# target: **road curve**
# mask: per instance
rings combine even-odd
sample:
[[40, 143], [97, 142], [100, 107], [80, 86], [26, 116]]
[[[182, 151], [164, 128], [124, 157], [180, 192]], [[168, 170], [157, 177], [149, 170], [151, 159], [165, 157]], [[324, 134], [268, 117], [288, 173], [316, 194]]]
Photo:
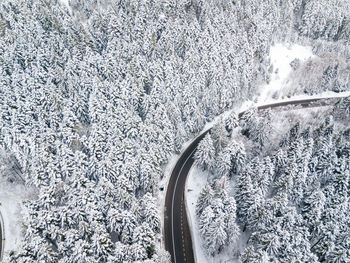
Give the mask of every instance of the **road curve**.
[[189, 227], [187, 221], [187, 216], [184, 201], [184, 189], [187, 176], [190, 169], [194, 161], [193, 156], [194, 153], [198, 144], [209, 131], [209, 129], [195, 139], [182, 154], [176, 164], [173, 170], [170, 178], [165, 201], [164, 229], [165, 239], [165, 248], [171, 255], [172, 262], [177, 263], [190, 262], [194, 262], [192, 243]]
[[[172, 262], [175, 263], [195, 262], [193, 252], [191, 234], [187, 220], [186, 208], [184, 202], [184, 192], [187, 176], [194, 162], [193, 155], [199, 143], [210, 130], [210, 128], [195, 139], [181, 155], [173, 169], [169, 182], [165, 199], [164, 230], [165, 248], [170, 253]], [[322, 98], [299, 100], [281, 102], [259, 106], [256, 108], [259, 110], [286, 106], [291, 105], [299, 105], [305, 108], [326, 106], [334, 104], [335, 100], [341, 99], [343, 97], [332, 97], [328, 98]], [[241, 117], [245, 112], [241, 112], [238, 117]]]

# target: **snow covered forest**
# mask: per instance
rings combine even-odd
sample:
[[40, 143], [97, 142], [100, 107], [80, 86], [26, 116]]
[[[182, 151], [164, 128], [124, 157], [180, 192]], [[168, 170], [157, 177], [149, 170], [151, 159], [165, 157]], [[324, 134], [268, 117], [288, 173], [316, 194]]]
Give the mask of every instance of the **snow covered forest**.
[[[305, 62], [293, 61], [292, 89], [283, 91], [285, 95], [314, 94], [328, 90], [339, 92], [349, 90], [350, 54], [350, 8], [347, 0], [262, 0], [166, 0], [162, 1], [116, 0], [1, 0], [0, 8], [0, 176], [10, 189], [15, 184], [24, 185], [28, 192], [21, 205], [21, 242], [6, 252], [7, 262], [170, 262], [170, 257], [162, 245], [160, 208], [158, 183], [164, 176], [162, 169], [172, 154], [179, 151], [184, 143], [203, 129], [204, 125], [214, 117], [256, 95], [260, 85], [269, 82], [273, 69], [268, 58], [270, 47], [277, 42], [294, 42], [312, 46], [315, 56]], [[262, 262], [267, 258], [276, 262], [284, 260], [343, 262], [349, 260], [348, 163], [349, 132], [339, 116], [344, 117], [350, 110], [343, 101], [334, 112], [344, 111], [343, 115], [328, 116], [324, 125], [309, 132], [292, 130], [277, 153], [264, 150], [269, 137], [270, 119], [253, 110], [241, 120], [234, 116], [217, 126], [203, 142], [202, 149], [206, 159], [197, 151], [197, 164], [213, 173], [212, 181], [205, 189], [198, 203], [199, 224], [204, 233], [204, 242], [211, 256], [219, 253], [230, 244], [234, 244], [241, 233], [250, 233], [249, 246], [241, 255], [243, 262]], [[254, 144], [247, 152], [243, 145], [228, 136], [239, 124], [244, 135]], [[232, 196], [226, 189], [233, 181], [238, 190]], [[222, 235], [214, 239], [207, 227], [217, 229]], [[214, 215], [218, 220], [207, 220]]]
[[[266, 124], [271, 122], [269, 118], [281, 113], [272, 114], [268, 112], [263, 115], [254, 109], [247, 111], [239, 121], [235, 115], [226, 119], [226, 125], [217, 125], [227, 128], [220, 133], [220, 138], [214, 135], [218, 133], [208, 134], [201, 142], [196, 153], [197, 165], [204, 170], [211, 169], [211, 177], [208, 184], [202, 189], [197, 202], [196, 209], [199, 231], [202, 237], [202, 244], [209, 255], [214, 256], [225, 250], [232, 250], [230, 255], [239, 257], [241, 262], [348, 262], [350, 247], [349, 229], [350, 219], [350, 136], [350, 97], [341, 100], [323, 116], [318, 127], [309, 121], [303, 123], [294, 119], [291, 129], [283, 134], [282, 139], [278, 142], [271, 142], [267, 136], [258, 136], [260, 129], [266, 130]], [[235, 123], [234, 129], [229, 128], [231, 123]]]

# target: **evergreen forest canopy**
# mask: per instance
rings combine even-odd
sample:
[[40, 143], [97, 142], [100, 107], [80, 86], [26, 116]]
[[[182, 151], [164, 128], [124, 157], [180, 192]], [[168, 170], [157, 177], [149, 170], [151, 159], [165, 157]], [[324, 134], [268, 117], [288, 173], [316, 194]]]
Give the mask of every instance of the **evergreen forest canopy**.
[[[243, 144], [236, 141], [239, 137], [230, 136], [231, 129], [226, 125], [226, 133], [220, 133], [226, 140], [225, 147], [220, 149], [210, 133], [201, 141], [196, 154], [196, 164], [204, 170], [210, 169], [211, 177], [208, 184], [202, 189], [196, 205], [197, 222], [202, 239], [202, 243], [209, 255], [214, 256], [225, 250], [231, 250], [230, 254], [239, 257], [241, 262], [349, 262], [350, 238], [349, 232], [350, 218], [350, 106], [350, 97], [339, 101], [318, 126], [313, 127], [296, 121], [292, 127], [272, 149], [266, 145], [272, 143], [267, 136], [260, 140], [254, 135], [266, 130], [266, 118], [271, 117], [271, 113], [265, 112], [265, 116], [253, 109], [245, 113], [239, 121], [235, 116], [227, 119], [226, 123], [236, 123], [233, 134], [238, 133], [247, 138], [244, 143], [253, 145], [248, 152]], [[208, 153], [213, 151], [214, 158], [208, 158]], [[202, 165], [207, 162], [213, 165]], [[262, 125], [256, 125], [251, 123], [258, 123]]]
[[[321, 68], [322, 75], [333, 84], [302, 91], [312, 93], [321, 90], [346, 90], [350, 87], [345, 77], [339, 86], [336, 81], [344, 73], [349, 61], [349, 42], [350, 30], [348, 1], [303, 1], [299, 0], [281, 1], [228, 1], [224, 0], [196, 1], [158, 1], [68, 0], [69, 8], [58, 0], [3, 0], [0, 4], [0, 136], [1, 160], [8, 160], [1, 176], [35, 189], [36, 195], [24, 201], [24, 240], [18, 250], [10, 254], [9, 261], [14, 262], [168, 262], [170, 257], [160, 246], [160, 217], [156, 198], [158, 193], [157, 184], [163, 175], [161, 167], [172, 153], [179, 150], [184, 142], [200, 131], [207, 121], [256, 93], [259, 84], [269, 81], [269, 48], [276, 41], [311, 41], [316, 53], [327, 54], [333, 58], [329, 70]], [[337, 62], [338, 55], [345, 59], [341, 64]], [[228, 212], [225, 218], [236, 217]]]

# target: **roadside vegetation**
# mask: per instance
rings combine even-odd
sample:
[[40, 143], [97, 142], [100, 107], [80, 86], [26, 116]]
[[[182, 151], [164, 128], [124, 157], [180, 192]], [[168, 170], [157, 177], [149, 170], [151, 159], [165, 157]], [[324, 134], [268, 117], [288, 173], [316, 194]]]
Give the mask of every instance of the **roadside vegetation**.
[[[243, 114], [238, 126], [230, 133], [229, 140], [225, 147], [217, 153], [212, 165], [211, 174], [197, 201], [197, 213], [198, 223], [204, 246], [210, 255], [218, 254], [224, 249], [231, 250], [231, 257], [239, 257], [242, 262], [345, 262], [349, 259], [349, 236], [348, 227], [350, 220], [349, 206], [350, 190], [350, 164], [349, 115], [350, 97], [341, 100], [334, 106], [317, 114], [317, 110], [312, 114], [320, 119], [316, 122], [306, 116], [302, 120], [297, 113], [308, 109], [298, 109], [295, 113], [283, 114], [276, 109], [277, 113], [270, 113], [269, 117], [262, 111], [251, 110]], [[280, 114], [293, 118], [289, 122], [290, 129], [280, 130], [280, 140], [274, 141], [276, 131], [257, 137], [256, 134], [264, 134], [266, 122], [270, 123], [268, 129], [273, 129], [285, 123], [275, 124], [281, 120]], [[219, 230], [222, 221], [228, 223], [221, 211], [232, 212], [230, 227]], [[196, 163], [203, 169], [207, 169], [200, 160], [207, 155], [196, 154], [197, 159]], [[212, 250], [213, 242], [216, 249]]]

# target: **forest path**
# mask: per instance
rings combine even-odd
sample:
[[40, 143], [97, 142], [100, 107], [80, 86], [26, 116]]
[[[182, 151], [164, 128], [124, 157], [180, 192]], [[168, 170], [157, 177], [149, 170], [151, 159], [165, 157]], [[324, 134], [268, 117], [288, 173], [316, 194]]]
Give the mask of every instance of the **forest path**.
[[[211, 129], [208, 129], [198, 136], [194, 140], [181, 155], [176, 164], [171, 174], [167, 190], [165, 202], [164, 229], [165, 248], [170, 253], [172, 262], [176, 263], [195, 262], [192, 245], [191, 232], [187, 220], [186, 207], [184, 203], [184, 192], [187, 176], [194, 162], [193, 156], [199, 143]], [[344, 97], [330, 97], [328, 98], [319, 98], [305, 99], [286, 101], [258, 106], [257, 109], [260, 110], [269, 109], [288, 106], [291, 105], [300, 106], [303, 108], [307, 108], [327, 106], [334, 104], [335, 102]], [[244, 111], [237, 115], [240, 117], [246, 112]]]

